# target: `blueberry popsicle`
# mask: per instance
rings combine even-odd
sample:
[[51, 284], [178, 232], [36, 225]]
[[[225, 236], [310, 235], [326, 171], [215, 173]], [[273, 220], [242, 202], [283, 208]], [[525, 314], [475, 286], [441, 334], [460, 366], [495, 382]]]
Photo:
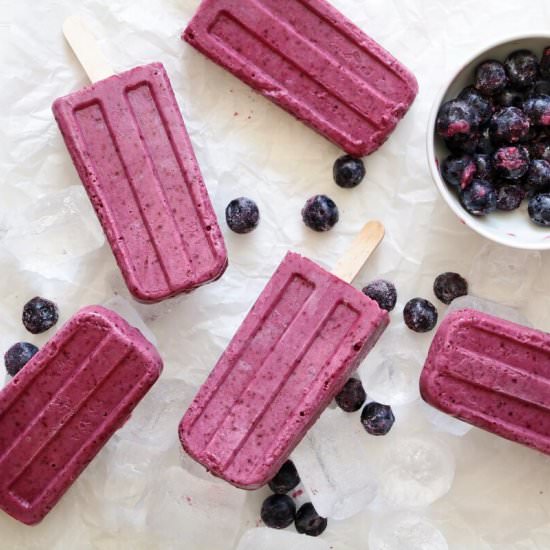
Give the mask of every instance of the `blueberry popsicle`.
[[389, 53], [324, 0], [203, 0], [196, 14], [183, 34], [184, 39], [209, 58], [349, 153], [358, 156], [371, 154], [386, 140], [410, 107], [418, 91], [416, 78]]
[[550, 454], [550, 335], [473, 309], [464, 309], [449, 314], [442, 323], [433, 341], [420, 380], [421, 395], [427, 403], [442, 411], [478, 427], [511, 440]]
[[115, 313], [99, 306], [81, 308], [31, 360], [0, 393], [0, 508], [19, 521], [31, 525], [41, 521], [113, 434], [128, 418], [134, 408], [158, 378], [162, 368], [162, 361], [156, 350], [140, 333]]
[[367, 224], [348, 252], [337, 265], [332, 274], [305, 257], [289, 252], [277, 269], [182, 419], [179, 430], [180, 440], [187, 453], [215, 475], [241, 488], [250, 489], [258, 488], [272, 478], [295, 447], [374, 345], [389, 322], [388, 314], [375, 302], [349, 284], [383, 236], [383, 227], [377, 221]]
[[154, 63], [142, 66], [114, 75], [104, 62], [87, 30], [78, 19], [69, 18], [64, 27], [65, 34], [91, 78], [95, 84], [54, 101], [53, 112], [75, 166], [98, 216], [129, 290], [139, 301], [156, 302], [194, 289], [221, 276], [228, 264], [224, 241], [167, 74], [162, 64]]

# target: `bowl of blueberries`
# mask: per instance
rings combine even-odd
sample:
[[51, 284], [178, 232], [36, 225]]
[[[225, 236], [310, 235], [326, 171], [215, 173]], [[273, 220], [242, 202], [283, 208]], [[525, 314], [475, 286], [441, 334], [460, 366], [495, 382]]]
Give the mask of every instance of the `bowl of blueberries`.
[[438, 95], [430, 118], [427, 145], [430, 168], [437, 186], [447, 204], [464, 223], [483, 236], [501, 244], [517, 248], [537, 250], [550, 249], [550, 34], [539, 33], [498, 42], [480, 52], [465, 63]]

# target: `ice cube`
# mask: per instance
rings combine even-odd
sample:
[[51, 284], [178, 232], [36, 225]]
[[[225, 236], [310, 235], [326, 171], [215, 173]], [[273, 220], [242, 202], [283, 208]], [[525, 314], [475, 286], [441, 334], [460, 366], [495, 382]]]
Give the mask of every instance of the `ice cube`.
[[516, 323], [529, 327], [532, 326], [526, 317], [516, 308], [497, 303], [489, 300], [472, 295], [469, 295], [457, 298], [452, 302], [447, 310], [445, 316], [453, 312], [462, 309], [473, 309]]
[[[83, 518], [86, 523], [114, 533], [122, 526], [131, 531], [146, 523], [147, 505], [144, 499], [151, 487], [156, 485], [159, 473], [171, 468], [186, 469], [187, 465], [178, 437], [177, 426], [196, 390], [181, 379], [161, 377], [137, 406], [130, 417], [109, 441], [105, 447], [83, 473], [75, 485], [79, 498], [85, 502]], [[199, 475], [208, 476], [188, 458], [191, 467], [187, 470], [196, 469]]]
[[204, 548], [210, 550], [226, 550], [235, 546], [243, 520], [243, 514], [246, 497], [246, 492], [236, 488], [223, 481], [212, 478], [208, 480], [199, 479], [180, 467], [173, 467], [157, 472], [155, 482], [151, 484], [150, 492], [145, 496], [145, 506], [147, 511], [146, 524], [147, 532], [155, 537], [158, 542], [168, 544], [170, 548], [181, 548], [182, 544], [187, 548]]
[[473, 426], [449, 415], [442, 412], [427, 404], [423, 403], [422, 406], [422, 412], [437, 431], [448, 433], [455, 436], [461, 437], [470, 432]]
[[338, 409], [333, 410], [327, 409], [294, 452], [292, 457], [307, 493], [320, 516], [339, 520], [349, 518], [362, 510], [375, 498], [377, 491], [377, 482], [372, 468], [369, 462], [369, 441], [357, 415], [351, 415]]
[[531, 292], [533, 283], [541, 267], [542, 262], [540, 252], [514, 249], [487, 243], [474, 259], [469, 277], [470, 289], [474, 294], [493, 301], [513, 306], [518, 306], [522, 304]]
[[117, 437], [145, 445], [153, 449], [157, 454], [170, 448], [175, 442], [179, 442], [177, 434], [179, 422], [185, 411], [195, 395], [197, 389], [181, 379], [161, 377], [155, 384], [135, 409], [127, 422], [117, 433]]
[[127, 321], [131, 325], [139, 330], [143, 335], [148, 340], [154, 345], [157, 346], [157, 340], [155, 336], [145, 323], [141, 316], [128, 300], [118, 295], [109, 299], [103, 303], [103, 306], [117, 313]]
[[236, 550], [330, 550], [330, 545], [321, 538], [314, 538], [289, 531], [279, 531], [267, 528], [256, 528], [248, 530], [244, 533], [239, 542]]
[[445, 495], [450, 489], [454, 479], [455, 469], [454, 456], [444, 445], [428, 435], [406, 436], [392, 439], [383, 456], [381, 467], [379, 492], [382, 502], [390, 508], [410, 508], [427, 506]]
[[152, 449], [134, 442], [122, 439], [115, 435], [77, 481], [74, 487], [79, 499], [84, 502], [82, 518], [88, 525], [115, 533], [122, 526], [134, 529], [145, 523], [146, 509], [141, 502], [151, 480], [155, 478], [159, 470], [161, 453], [154, 453]]
[[360, 369], [360, 376], [368, 395], [369, 399], [394, 406], [404, 405], [412, 402], [419, 398], [418, 380], [422, 365], [422, 359], [413, 349], [408, 350], [391, 352], [384, 357], [378, 356], [379, 361], [366, 361]]
[[46, 277], [57, 278], [63, 280], [72, 280], [78, 269], [79, 259], [103, 246], [105, 237], [84, 190], [81, 186], [72, 186], [65, 189], [45, 196], [23, 209], [18, 218], [5, 234], [3, 241], [6, 248], [17, 260], [21, 269], [39, 273]]
[[408, 513], [392, 514], [376, 520], [369, 533], [369, 550], [448, 550], [448, 545], [444, 536], [431, 522], [424, 518], [415, 514]]
[[[167, 378], [161, 377], [155, 384], [133, 412], [131, 417], [115, 436], [114, 441], [126, 440], [137, 443], [143, 446], [143, 453], [153, 453], [156, 457], [155, 467], [179, 466], [184, 468], [196, 477], [212, 481], [212, 476], [203, 466], [196, 462], [183, 451], [178, 436], [178, 427], [182, 417], [197, 392], [196, 387], [179, 378]], [[134, 462], [130, 454], [130, 465]]]
[[431, 335], [414, 333], [402, 322], [393, 322], [382, 336], [380, 340], [359, 368], [359, 375], [363, 383], [369, 399], [394, 406], [406, 405], [415, 401], [420, 397], [418, 387], [418, 380], [421, 370], [431, 339]]
[[181, 449], [178, 441], [168, 452], [140, 443], [121, 438], [116, 434], [80, 477], [72, 488], [73, 502], [81, 506], [80, 516], [85, 525], [117, 537], [123, 532], [125, 537], [143, 539], [147, 537], [160, 548], [180, 548], [182, 536], [190, 548], [207, 548], [211, 550], [223, 550], [233, 548], [242, 525], [246, 492], [235, 488], [228, 484], [211, 476], [207, 479], [198, 478], [186, 470], [178, 463], [177, 456]]

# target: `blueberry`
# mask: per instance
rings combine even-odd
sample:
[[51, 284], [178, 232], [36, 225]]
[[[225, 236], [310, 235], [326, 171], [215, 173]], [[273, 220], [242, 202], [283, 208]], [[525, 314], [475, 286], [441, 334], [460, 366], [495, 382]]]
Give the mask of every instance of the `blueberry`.
[[469, 186], [473, 179], [476, 173], [476, 165], [473, 159], [470, 155], [459, 155], [461, 156], [451, 155], [444, 159], [441, 165], [441, 173], [442, 177], [447, 184], [456, 189], [463, 189]]
[[328, 197], [324, 195], [315, 195], [307, 201], [302, 211], [302, 217], [306, 226], [317, 232], [322, 232], [330, 230], [339, 220], [339, 213], [336, 204]]
[[490, 132], [491, 138], [494, 143], [503, 143], [510, 144], [517, 143], [524, 139], [529, 135], [530, 123], [529, 117], [520, 109], [516, 107], [505, 107], [496, 112], [492, 117], [490, 123]]
[[547, 79], [545, 80], [550, 80], [550, 47], [546, 47], [543, 52], [540, 63], [540, 70], [542, 78]]
[[293, 489], [300, 483], [300, 479], [298, 473], [294, 464], [291, 460], [287, 460], [269, 483], [269, 487], [275, 494], [285, 494], [289, 492]]
[[451, 138], [455, 136], [469, 136], [477, 127], [477, 121], [476, 114], [472, 106], [464, 100], [453, 100], [447, 102], [442, 105], [439, 111], [436, 122], [436, 130], [439, 135], [444, 138]]
[[15, 376], [38, 351], [38, 348], [32, 344], [27, 342], [19, 342], [10, 347], [4, 356], [5, 367], [10, 376]]
[[526, 195], [525, 189], [521, 185], [506, 184], [499, 187], [497, 191], [497, 209], [503, 211], [511, 211], [520, 207]]
[[413, 331], [421, 333], [430, 331], [436, 326], [438, 318], [438, 312], [435, 306], [427, 300], [422, 298], [413, 298], [405, 306], [403, 313], [405, 324]]
[[295, 524], [295, 528], [298, 533], [316, 537], [322, 534], [325, 530], [327, 526], [327, 519], [320, 516], [319, 515], [312, 504], [308, 502], [301, 506], [296, 515]]
[[529, 168], [529, 152], [523, 145], [517, 146], [509, 146], [498, 149], [493, 156], [493, 169], [496, 175], [505, 179], [511, 180], [515, 180], [519, 179], [525, 175]]
[[491, 180], [493, 172], [492, 162], [490, 154], [476, 154], [473, 159], [475, 164], [475, 175], [477, 179], [487, 180]]
[[521, 108], [525, 97], [523, 93], [517, 90], [507, 88], [494, 97], [494, 102], [496, 106], [503, 107], [516, 107]]
[[476, 118], [476, 124], [480, 126], [487, 122], [490, 118], [494, 109], [491, 99], [484, 96], [472, 86], [466, 88], [459, 94], [458, 99], [465, 101], [471, 106], [474, 111]]
[[452, 272], [444, 272], [436, 277], [433, 287], [434, 293], [439, 300], [445, 304], [450, 304], [454, 299], [468, 294], [468, 283], [460, 274]]
[[474, 179], [469, 187], [460, 191], [459, 196], [462, 205], [466, 211], [473, 215], [478, 216], [486, 215], [496, 210], [496, 203], [497, 197], [495, 188], [490, 181]]
[[492, 96], [501, 92], [506, 88], [509, 82], [504, 66], [499, 61], [493, 60], [483, 61], [476, 69], [475, 74], [475, 88], [486, 96]]
[[397, 293], [395, 285], [389, 281], [380, 279], [371, 282], [365, 287], [361, 291], [370, 298], [378, 303], [379, 307], [387, 311], [392, 311], [396, 305], [397, 297]]
[[333, 167], [333, 177], [336, 184], [343, 188], [353, 188], [360, 184], [365, 176], [365, 167], [363, 162], [360, 158], [356, 158], [349, 155], [345, 155], [336, 160]]
[[379, 436], [386, 435], [391, 429], [395, 421], [394, 415], [390, 406], [374, 402], [371, 402], [365, 406], [361, 414], [361, 422], [364, 428], [369, 434]]
[[546, 95], [539, 95], [530, 98], [525, 101], [523, 105], [523, 109], [533, 125], [545, 126], [550, 126], [550, 96]]
[[360, 409], [366, 400], [366, 393], [360, 380], [351, 377], [346, 383], [341, 391], [336, 395], [335, 400], [338, 406], [345, 412], [354, 412]]
[[254, 230], [257, 226], [259, 222], [260, 216], [259, 210], [257, 205], [253, 200], [246, 197], [241, 197], [231, 201], [226, 208], [225, 214], [227, 224], [232, 231], [239, 234], [245, 234]]
[[539, 192], [541, 191], [536, 191], [536, 190], [532, 188], [527, 186], [523, 186], [523, 189], [525, 194], [525, 198], [529, 201], [534, 197], [542, 193]]
[[266, 526], [277, 529], [283, 529], [289, 526], [294, 521], [296, 513], [296, 508], [293, 500], [288, 495], [274, 494], [264, 500], [261, 509], [261, 518]]
[[39, 297], [35, 297], [24, 305], [22, 317], [22, 321], [27, 330], [33, 334], [37, 334], [45, 332], [56, 324], [58, 320], [58, 309], [55, 303], [49, 300]]
[[550, 187], [550, 162], [540, 159], [535, 159], [530, 162], [529, 169], [527, 176], [527, 184], [532, 188], [539, 191], [542, 191]]
[[542, 139], [541, 141], [537, 141], [530, 144], [529, 148], [530, 158], [533, 159], [542, 159], [550, 161], [550, 141], [546, 139]]
[[550, 226], [550, 194], [539, 194], [532, 197], [529, 202], [528, 211], [531, 220], [538, 225], [545, 226]]
[[458, 134], [444, 140], [445, 144], [450, 151], [456, 155], [467, 154], [471, 155], [479, 151], [483, 144], [483, 135], [478, 132], [475, 132], [471, 134]]
[[530, 87], [537, 81], [539, 70], [539, 65], [537, 56], [531, 51], [522, 49], [512, 52], [505, 60], [504, 65], [509, 79], [514, 88], [523, 89]]

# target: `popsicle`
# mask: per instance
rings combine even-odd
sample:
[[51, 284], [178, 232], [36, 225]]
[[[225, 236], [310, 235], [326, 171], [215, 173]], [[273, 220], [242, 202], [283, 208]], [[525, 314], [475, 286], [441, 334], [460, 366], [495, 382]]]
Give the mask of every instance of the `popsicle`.
[[13, 379], [0, 393], [0, 508], [19, 521], [31, 525], [41, 521], [113, 434], [129, 417], [132, 411], [160, 375], [163, 363], [156, 350], [141, 334], [115, 313], [99, 306], [90, 306], [78, 311]]
[[550, 454], [550, 335], [473, 309], [464, 309], [452, 313], [445, 318], [434, 338], [420, 380], [420, 391], [425, 401], [437, 409], [492, 433]]
[[186, 452], [212, 473], [241, 488], [250, 489], [258, 488], [272, 478], [307, 431], [338, 392], [381, 335], [389, 321], [388, 314], [369, 298], [349, 284], [383, 237], [384, 228], [379, 222], [369, 222], [331, 274], [312, 261], [290, 251], [277, 269], [182, 419], [179, 430], [180, 440]]
[[384, 143], [411, 105], [419, 89], [415, 77], [395, 58], [324, 0], [203, 0], [196, 14], [181, 37], [213, 61], [228, 70], [247, 84], [352, 155], [361, 156], [372, 153]]
[[80, 20], [73, 17], [65, 22], [63, 31], [94, 84], [57, 100], [53, 103], [53, 112], [75, 166], [97, 214], [129, 290], [140, 301], [157, 302], [180, 293], [188, 292], [221, 276], [228, 264], [225, 244], [168, 76], [162, 64], [152, 63], [115, 75], [103, 59], [92, 36]]

